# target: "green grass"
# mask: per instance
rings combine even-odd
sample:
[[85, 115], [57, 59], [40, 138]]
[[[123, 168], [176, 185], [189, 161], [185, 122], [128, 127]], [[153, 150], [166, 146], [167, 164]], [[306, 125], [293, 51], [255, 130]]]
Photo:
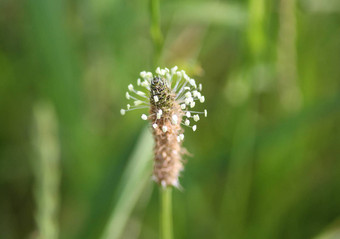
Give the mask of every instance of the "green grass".
[[[8, 239], [35, 238], [43, 228], [52, 228], [53, 234], [65, 239], [124, 238], [160, 238], [160, 196], [150, 179], [152, 168], [152, 139], [137, 111], [121, 117], [119, 110], [127, 104], [124, 96], [128, 83], [134, 83], [142, 70], [154, 71], [155, 65], [168, 68], [177, 65], [203, 85], [209, 117], [200, 121], [199, 130], [194, 133], [187, 129], [184, 145], [193, 156], [188, 158], [181, 179], [183, 191], [172, 190], [173, 238], [297, 239], [306, 238], [336, 238], [340, 213], [340, 106], [340, 53], [339, 5], [330, 0], [321, 2], [300, 0], [274, 1], [263, 0], [221, 1], [56, 1], [30, 0], [23, 3], [5, 0], [0, 3], [0, 202], [0, 237]], [[43, 145], [50, 144], [45, 135], [37, 133], [44, 115], [54, 115], [37, 109], [38, 102], [46, 102], [55, 114], [50, 122], [53, 144], [60, 150], [58, 164], [42, 170], [37, 167], [47, 158], [36, 153], [45, 149], [48, 155], [53, 155], [53, 149]], [[44, 203], [44, 198], [50, 198], [58, 219], [56, 224]], [[51, 187], [44, 186], [49, 180], [53, 182]]]

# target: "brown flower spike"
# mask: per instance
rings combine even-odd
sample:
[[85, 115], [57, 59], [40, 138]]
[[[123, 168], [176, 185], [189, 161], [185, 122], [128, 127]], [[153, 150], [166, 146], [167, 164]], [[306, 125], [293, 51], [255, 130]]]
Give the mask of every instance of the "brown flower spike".
[[137, 85], [145, 88], [147, 91], [136, 91], [131, 83], [128, 87], [129, 91], [125, 93], [128, 100], [132, 99], [134, 103], [132, 107], [129, 103], [126, 109], [121, 109], [122, 116], [128, 111], [138, 109], [149, 108], [149, 116], [142, 114], [141, 119], [151, 121], [153, 136], [155, 141], [154, 152], [154, 165], [153, 178], [156, 182], [164, 187], [171, 186], [179, 187], [179, 177], [180, 173], [183, 169], [182, 157], [186, 150], [182, 146], [184, 136], [181, 124], [192, 128], [193, 132], [197, 129], [196, 125], [190, 126], [191, 120], [198, 122], [200, 113], [207, 117], [207, 110], [200, 112], [188, 110], [195, 107], [196, 100], [202, 103], [206, 100], [201, 94], [202, 86], [201, 84], [197, 87], [195, 80], [188, 77], [184, 71], [177, 71], [177, 66], [170, 70], [166, 68], [164, 69], [157, 68], [155, 77], [151, 72], [141, 72], [140, 75], [143, 80], [137, 79]]

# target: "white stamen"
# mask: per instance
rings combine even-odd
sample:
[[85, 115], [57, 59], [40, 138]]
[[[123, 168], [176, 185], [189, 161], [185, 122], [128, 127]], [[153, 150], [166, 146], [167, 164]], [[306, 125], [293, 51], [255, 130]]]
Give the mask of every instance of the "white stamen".
[[146, 76], [146, 72], [145, 71], [141, 71], [143, 72], [140, 72], [140, 76], [143, 78], [147, 77]]
[[173, 124], [177, 124], [178, 120], [178, 116], [177, 115], [173, 115], [172, 118], [172, 122]]
[[192, 128], [193, 131], [196, 131], [197, 127], [195, 124]]
[[201, 93], [195, 90], [194, 92], [193, 90], [193, 96], [199, 98], [200, 100], [201, 96]]
[[173, 74], [176, 73], [176, 72], [178, 68], [179, 67], [175, 66], [171, 69], [171, 73]]
[[123, 109], [120, 110], [121, 115], [125, 115], [125, 112], [127, 112]]
[[186, 104], [181, 104], [181, 109], [185, 110], [184, 109], [186, 108]]
[[131, 104], [127, 104], [127, 109], [129, 110], [131, 106], [129, 105]]
[[143, 113], [141, 117], [143, 120], [147, 120], [147, 116], [144, 114]]
[[155, 123], [152, 125], [154, 129], [155, 129], [159, 126]]
[[196, 122], [200, 120], [198, 119], [200, 119], [198, 114], [197, 114], [193, 116], [194, 121], [196, 121]]
[[189, 112], [187, 112], [186, 115], [189, 119], [191, 117], [191, 113]]
[[130, 97], [130, 96], [128, 92], [126, 92], [126, 97], [129, 101]]
[[133, 91], [134, 89], [133, 85], [131, 84], [129, 84], [128, 87], [129, 91]]
[[151, 72], [147, 72], [146, 75], [147, 78], [153, 78], [153, 74]]
[[185, 95], [186, 98], [191, 98], [192, 96], [191, 92], [187, 92]]
[[162, 110], [160, 108], [157, 114], [157, 119], [160, 119], [162, 115]]
[[141, 91], [138, 91], [135, 93], [141, 96], [146, 96], [146, 94], [145, 93]]
[[205, 97], [203, 96], [201, 96], [200, 101], [202, 104], [205, 100]]
[[167, 126], [163, 126], [162, 129], [162, 130], [164, 133], [167, 132], [168, 128], [167, 130]]
[[185, 125], [188, 126], [190, 125], [190, 122], [187, 118], [185, 121]]
[[139, 77], [137, 80], [137, 85], [140, 86], [141, 84], [141, 79]]
[[195, 106], [195, 102], [191, 102], [190, 105], [191, 109], [192, 108]]
[[140, 100], [136, 100], [135, 102], [134, 100], [134, 105], [137, 106], [143, 103], [144, 102]]
[[141, 84], [142, 87], [148, 88], [150, 84], [149, 83], [148, 81], [143, 81]]
[[185, 100], [185, 104], [188, 105], [192, 102], [193, 102], [193, 98], [189, 97], [191, 98], [186, 98]]
[[158, 96], [155, 96], [153, 97], [155, 102], [157, 103], [159, 100]]
[[184, 134], [180, 134], [179, 136], [180, 140], [183, 140], [184, 138]]
[[204, 113], [205, 117], [207, 117], [207, 110], [205, 108]]

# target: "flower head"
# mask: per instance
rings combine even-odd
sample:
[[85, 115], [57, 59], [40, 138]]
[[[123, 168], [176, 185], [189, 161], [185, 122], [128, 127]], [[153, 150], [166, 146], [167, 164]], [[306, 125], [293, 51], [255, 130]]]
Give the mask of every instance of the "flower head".
[[141, 72], [137, 82], [138, 90], [130, 83], [126, 94], [126, 98], [134, 102], [130, 105], [128, 103], [126, 109], [121, 109], [120, 113], [124, 116], [126, 112], [137, 109], [149, 109], [149, 115], [142, 114], [141, 119], [150, 121], [155, 141], [154, 154], [154, 167], [153, 178], [156, 182], [164, 187], [169, 186], [179, 187], [178, 176], [183, 169], [182, 156], [185, 152], [182, 146], [184, 138], [184, 130], [181, 125], [189, 127], [196, 132], [197, 125], [190, 126], [192, 122], [196, 122], [200, 120], [200, 115], [207, 117], [207, 112], [206, 108], [203, 112], [191, 110], [196, 106], [196, 102], [203, 103], [205, 99], [201, 92], [202, 90], [202, 84], [197, 85], [195, 80], [189, 77], [184, 70], [179, 71], [176, 65], [170, 70], [167, 68], [161, 69], [158, 67], [155, 75], [150, 72]]

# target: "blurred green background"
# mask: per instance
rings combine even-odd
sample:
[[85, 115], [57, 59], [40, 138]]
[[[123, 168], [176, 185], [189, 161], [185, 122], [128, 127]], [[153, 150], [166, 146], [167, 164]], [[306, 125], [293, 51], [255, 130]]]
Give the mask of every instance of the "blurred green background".
[[[183, 191], [173, 190], [174, 233], [175, 239], [186, 238], [271, 239], [340, 238], [340, 2], [336, 0], [286, 0], [170, 1], [160, 0], [161, 29], [164, 41], [157, 64], [162, 67], [178, 66], [203, 85], [209, 117], [201, 120], [196, 133], [187, 129], [184, 145], [193, 156], [188, 158], [181, 180]], [[126, 105], [125, 92], [129, 83], [135, 83], [140, 71], [155, 71], [154, 45], [150, 35], [151, 16], [149, 1], [87, 0], [30, 0], [24, 1], [0, 0], [0, 239], [45, 238], [87, 239], [98, 238], [159, 238], [159, 196], [157, 187], [150, 180], [152, 164], [151, 158], [152, 142], [144, 121], [140, 120], [141, 110], [121, 116], [118, 111]]]

